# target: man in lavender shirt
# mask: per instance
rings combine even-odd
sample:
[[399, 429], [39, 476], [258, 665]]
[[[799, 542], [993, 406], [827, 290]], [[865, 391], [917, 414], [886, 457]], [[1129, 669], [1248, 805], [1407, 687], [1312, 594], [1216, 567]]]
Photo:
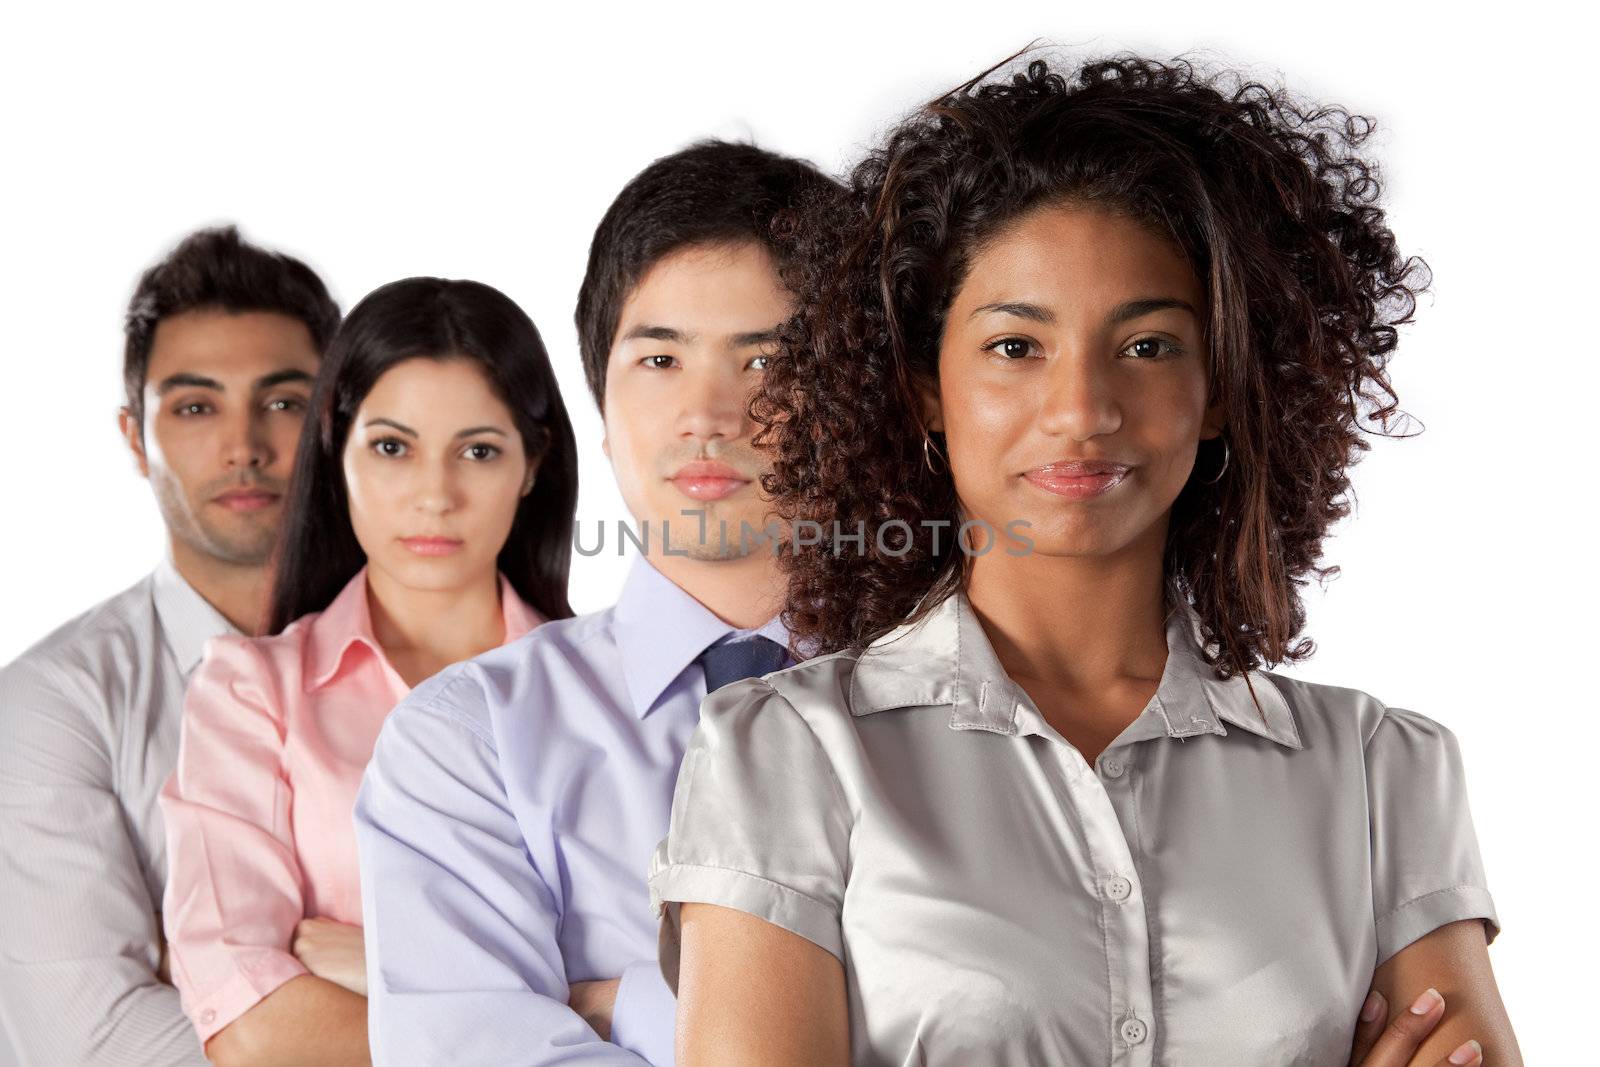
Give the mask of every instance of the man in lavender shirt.
[[792, 310], [770, 234], [773, 216], [830, 181], [808, 164], [743, 145], [706, 141], [654, 162], [625, 187], [597, 229], [576, 313], [586, 377], [605, 419], [604, 447], [634, 522], [578, 531], [579, 551], [618, 551], [624, 528], [639, 553], [613, 608], [543, 625], [516, 642], [448, 670], [417, 687], [385, 723], [357, 803], [372, 1054], [375, 1064], [671, 1063], [675, 1004], [657, 965], [657, 929], [644, 878], [651, 852], [667, 830], [678, 767], [708, 689], [786, 666], [787, 633], [777, 618], [783, 588], [771, 545], [747, 532], [771, 530], [747, 406], [779, 324]]

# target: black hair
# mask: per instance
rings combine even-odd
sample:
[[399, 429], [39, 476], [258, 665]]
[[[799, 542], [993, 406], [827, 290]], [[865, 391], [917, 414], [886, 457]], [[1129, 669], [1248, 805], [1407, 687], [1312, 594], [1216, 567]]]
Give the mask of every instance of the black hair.
[[770, 152], [752, 145], [707, 139], [652, 162], [623, 188], [600, 222], [593, 238], [575, 315], [587, 383], [598, 406], [602, 406], [608, 359], [623, 304], [644, 274], [665, 255], [696, 244], [757, 241], [782, 262], [782, 251], [774, 225], [811, 197], [838, 192], [838, 185], [808, 162]]
[[341, 312], [318, 275], [301, 260], [279, 253], [274, 253], [243, 239], [234, 225], [196, 230], [141, 276], [126, 312], [123, 373], [127, 407], [137, 424], [143, 425], [143, 395], [154, 336], [160, 320], [189, 311], [215, 309], [236, 313], [259, 311], [280, 313], [305, 323], [316, 351], [324, 352], [339, 324]]
[[493, 389], [510, 410], [528, 456], [541, 458], [533, 489], [520, 501], [508, 539], [499, 554], [498, 566], [521, 597], [550, 620], [572, 615], [566, 589], [579, 478], [575, 439], [545, 347], [533, 322], [512, 300], [494, 288], [474, 281], [419, 277], [389, 283], [372, 292], [352, 310], [330, 344], [315, 383], [299, 446], [279, 543], [267, 632], [276, 634], [301, 615], [324, 609], [366, 562], [349, 517], [348, 495], [342, 472], [342, 455], [356, 411], [380, 377], [396, 364], [415, 358], [471, 360], [484, 371]]

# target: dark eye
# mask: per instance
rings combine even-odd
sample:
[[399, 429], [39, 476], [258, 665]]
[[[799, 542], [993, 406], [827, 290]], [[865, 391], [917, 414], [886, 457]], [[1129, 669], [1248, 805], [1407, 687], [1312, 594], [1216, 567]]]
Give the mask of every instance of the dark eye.
[[302, 412], [306, 406], [306, 402], [297, 397], [282, 397], [268, 401], [266, 406], [268, 410], [278, 412]]
[[200, 401], [193, 401], [180, 404], [174, 408], [174, 413], [181, 417], [189, 417], [208, 414], [213, 410], [210, 404]]
[[1175, 345], [1159, 338], [1151, 337], [1139, 339], [1131, 343], [1124, 351], [1137, 359], [1158, 359], [1169, 354], [1176, 354], [1181, 350]]
[[484, 443], [478, 443], [467, 446], [464, 454], [475, 461], [484, 461], [498, 456], [501, 450], [496, 446]]
[[654, 355], [646, 357], [642, 360], [645, 365], [654, 369], [668, 369], [676, 357], [669, 355]]
[[373, 442], [372, 447], [379, 455], [391, 458], [397, 457], [404, 454], [406, 447], [405, 443], [394, 438], [383, 438]]
[[985, 346], [987, 350], [994, 351], [1010, 360], [1022, 360], [1031, 354], [1034, 348], [1033, 343], [1027, 339], [1016, 337], [1009, 337], [1000, 339]]

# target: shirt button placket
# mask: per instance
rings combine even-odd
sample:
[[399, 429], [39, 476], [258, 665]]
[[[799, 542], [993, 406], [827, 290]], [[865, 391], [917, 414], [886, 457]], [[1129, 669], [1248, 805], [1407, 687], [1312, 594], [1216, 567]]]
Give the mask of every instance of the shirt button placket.
[[1116, 1067], [1146, 1067], [1153, 1063], [1153, 1043], [1150, 1039], [1153, 995], [1149, 963], [1149, 931], [1142, 892], [1133, 876], [1136, 870], [1132, 848], [1125, 827], [1133, 824], [1126, 810], [1133, 801], [1128, 778], [1129, 765], [1122, 752], [1103, 754], [1097, 762], [1098, 772], [1080, 759], [1077, 773], [1069, 775], [1078, 798], [1103, 916], [1112, 1009], [1112, 1064]]

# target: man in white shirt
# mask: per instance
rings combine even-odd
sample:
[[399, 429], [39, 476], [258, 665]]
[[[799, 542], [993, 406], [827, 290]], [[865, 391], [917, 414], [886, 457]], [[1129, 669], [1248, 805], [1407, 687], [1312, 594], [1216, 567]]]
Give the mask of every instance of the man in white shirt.
[[0, 1020], [19, 1060], [31, 1067], [54, 1064], [129, 1067], [207, 1063], [166, 973], [159, 913], [165, 879], [165, 838], [155, 797], [175, 764], [184, 689], [209, 637], [226, 632], [258, 632], [270, 583], [269, 560], [318, 359], [339, 322], [339, 311], [318, 276], [300, 261], [253, 246], [230, 227], [195, 232], [142, 276], [127, 310], [124, 367], [127, 401], [118, 419], [139, 473], [151, 482], [169, 537], [169, 554], [150, 576], [57, 629], [0, 671], [0, 987]]

